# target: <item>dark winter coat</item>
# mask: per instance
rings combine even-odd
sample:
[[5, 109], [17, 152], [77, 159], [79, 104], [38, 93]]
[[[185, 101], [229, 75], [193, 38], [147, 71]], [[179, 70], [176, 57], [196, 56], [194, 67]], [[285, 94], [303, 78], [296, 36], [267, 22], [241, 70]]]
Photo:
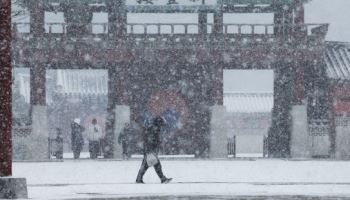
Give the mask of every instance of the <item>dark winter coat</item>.
[[85, 129], [80, 125], [74, 122], [71, 124], [71, 128], [72, 140], [71, 138], [72, 145], [72, 149], [74, 152], [77, 151], [81, 151], [83, 147], [84, 143], [83, 133]]
[[128, 144], [130, 142], [132, 134], [133, 134], [132, 129], [131, 127], [125, 127], [121, 132], [118, 138], [118, 143], [120, 144], [125, 143], [123, 144]]
[[150, 153], [154, 153], [158, 154], [161, 142], [160, 137], [160, 131], [161, 131], [160, 127], [153, 125], [152, 126], [148, 128], [144, 131], [143, 140], [144, 150], [144, 154]]

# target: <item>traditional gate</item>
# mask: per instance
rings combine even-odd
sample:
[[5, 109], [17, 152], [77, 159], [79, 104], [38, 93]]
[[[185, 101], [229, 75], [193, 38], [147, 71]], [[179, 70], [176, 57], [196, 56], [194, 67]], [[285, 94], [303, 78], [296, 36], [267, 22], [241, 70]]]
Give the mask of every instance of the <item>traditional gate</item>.
[[[167, 112], [180, 112], [183, 125], [178, 133], [181, 140], [190, 141], [185, 148], [187, 153], [193, 153], [204, 157], [208, 155], [209, 143], [210, 106], [223, 104], [223, 69], [271, 69], [275, 70], [274, 103], [272, 125], [269, 131], [269, 157], [288, 157], [290, 153], [290, 111], [293, 105], [306, 104], [313, 105], [304, 99], [312, 99], [308, 95], [325, 75], [323, 62], [324, 40], [328, 24], [304, 24], [303, 0], [219, 0], [210, 4], [204, 1], [189, 5], [170, 4], [160, 5], [128, 5], [125, 0], [98, 0], [76, 1], [73, 6], [70, 1], [58, 0], [38, 0], [28, 5], [30, 13], [29, 33], [20, 32], [19, 24], [13, 24], [13, 66], [29, 67], [31, 71], [31, 94], [33, 110], [40, 115], [44, 112], [45, 102], [45, 70], [50, 69], [67, 69], [75, 67], [81, 69], [108, 69], [108, 113], [106, 125], [106, 138], [107, 142], [105, 158], [113, 158], [113, 149], [116, 142], [115, 117], [118, 113], [113, 112], [117, 106], [126, 105], [131, 108], [131, 119], [142, 122], [142, 115], [151, 103], [152, 95], [172, 93], [176, 100], [164, 107]], [[198, 15], [198, 24], [127, 24], [127, 13], [194, 13]], [[228, 13], [258, 13], [274, 13], [274, 24], [224, 24], [224, 15]], [[57, 24], [45, 23], [44, 12], [64, 12], [65, 23]], [[108, 23], [100, 24], [92, 23], [90, 15], [94, 12], [102, 12], [108, 14]], [[212, 14], [214, 23], [209, 23], [208, 14]], [[63, 27], [55, 32], [54, 26]], [[164, 31], [165, 26], [170, 27], [169, 31]], [[183, 106], [177, 107], [179, 102], [183, 102]], [[141, 26], [141, 33], [135, 30]], [[86, 12], [82, 13], [80, 8], [84, 8]], [[188, 115], [184, 114], [183, 110], [187, 110]], [[95, 32], [97, 26], [101, 31]], [[68, 5], [72, 9], [65, 9]]]

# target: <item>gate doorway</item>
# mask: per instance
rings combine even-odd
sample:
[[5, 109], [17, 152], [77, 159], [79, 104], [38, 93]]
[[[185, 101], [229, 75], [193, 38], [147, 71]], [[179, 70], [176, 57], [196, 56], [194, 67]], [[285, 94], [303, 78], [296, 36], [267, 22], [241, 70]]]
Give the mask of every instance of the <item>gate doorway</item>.
[[[78, 122], [85, 130], [91, 125], [92, 119], [96, 119], [98, 124], [102, 129], [102, 136], [105, 132], [105, 121], [107, 113], [107, 96], [108, 90], [107, 83], [108, 77], [107, 70], [69, 70], [64, 69], [60, 70], [46, 70], [46, 76], [51, 78], [46, 80], [46, 96], [49, 137], [49, 149], [50, 158], [54, 158], [56, 157], [55, 153], [58, 147], [63, 146], [63, 159], [73, 158], [72, 145], [73, 145], [71, 132], [73, 122]], [[83, 143], [80, 158], [89, 158], [89, 145], [88, 138], [86, 131], [82, 133], [84, 142]], [[58, 128], [60, 132], [64, 144], [57, 144]], [[100, 146], [99, 157], [103, 157], [103, 142], [101, 137]]]
[[266, 156], [267, 146], [266, 140], [271, 122], [271, 114], [273, 106], [273, 101], [274, 97], [273, 90], [273, 77], [274, 75], [272, 70], [224, 70], [224, 105], [228, 113], [226, 118], [227, 122], [228, 152], [228, 157], [262, 157]]

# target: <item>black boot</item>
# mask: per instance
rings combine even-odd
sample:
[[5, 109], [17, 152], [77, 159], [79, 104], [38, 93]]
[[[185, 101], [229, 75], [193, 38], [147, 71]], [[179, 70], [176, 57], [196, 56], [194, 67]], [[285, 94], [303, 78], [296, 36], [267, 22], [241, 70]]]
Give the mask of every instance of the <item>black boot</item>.
[[144, 184], [143, 180], [136, 180], [136, 183], [139, 184]]
[[142, 163], [137, 176], [136, 183], [141, 183], [141, 184], [145, 183], [143, 181], [143, 177], [146, 172], [148, 168], [147, 164], [146, 159], [143, 159]]
[[169, 182], [173, 179], [171, 178], [167, 178], [165, 177], [161, 179], [161, 183], [164, 184], [170, 183]]

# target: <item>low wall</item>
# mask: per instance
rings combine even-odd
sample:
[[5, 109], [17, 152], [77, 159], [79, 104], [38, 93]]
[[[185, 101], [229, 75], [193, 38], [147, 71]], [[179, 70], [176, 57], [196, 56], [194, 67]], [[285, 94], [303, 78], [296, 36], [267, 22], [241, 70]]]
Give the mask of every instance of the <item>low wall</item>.
[[308, 120], [307, 113], [307, 107], [303, 105], [298, 105], [293, 107], [291, 111], [292, 121], [292, 127], [290, 144], [291, 154], [291, 158], [301, 158], [324, 157], [330, 157], [330, 136], [329, 138], [330, 130], [330, 126], [329, 122], [320, 120]]
[[226, 118], [226, 108], [223, 106], [213, 106], [212, 108], [211, 106], [211, 110], [210, 133], [210, 138], [209, 157], [212, 158], [227, 158], [228, 154], [227, 145], [228, 142], [227, 135]]
[[336, 121], [336, 150], [335, 155], [337, 159], [350, 159], [350, 118], [346, 117], [348, 118], [337, 118]]
[[123, 129], [125, 125], [125, 123], [130, 123], [130, 107], [125, 105], [117, 105], [115, 109], [115, 126], [114, 131], [115, 136], [114, 147], [114, 158], [121, 159], [123, 158], [122, 153], [122, 146], [118, 144], [118, 137]]
[[49, 152], [48, 139], [49, 135], [48, 130], [47, 114], [47, 110], [46, 106], [32, 106], [32, 125], [24, 127], [14, 127], [12, 131], [13, 133], [13, 156], [14, 160], [33, 160], [31, 161], [45, 160], [49, 159]]

